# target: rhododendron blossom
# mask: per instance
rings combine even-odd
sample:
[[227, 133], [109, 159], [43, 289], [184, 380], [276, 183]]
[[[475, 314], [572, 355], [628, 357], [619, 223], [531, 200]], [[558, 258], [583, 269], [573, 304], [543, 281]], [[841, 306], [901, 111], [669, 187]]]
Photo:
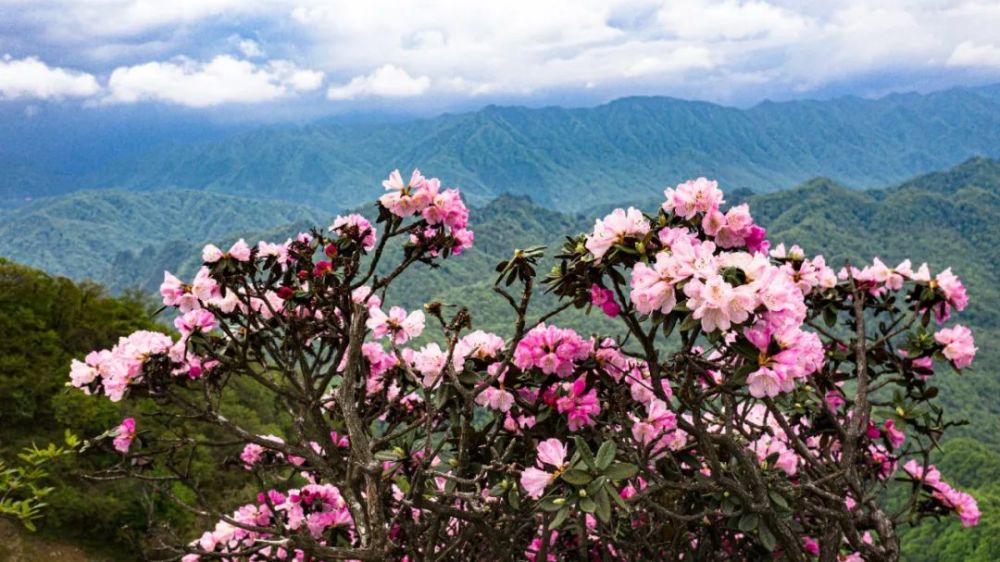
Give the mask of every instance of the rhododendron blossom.
[[587, 238], [586, 246], [598, 261], [616, 244], [623, 244], [629, 238], [640, 238], [646, 234], [650, 228], [649, 222], [640, 211], [634, 208], [630, 208], [626, 211], [619, 208], [604, 218], [597, 220], [592, 234]]
[[374, 249], [376, 242], [376, 230], [366, 218], [357, 214], [352, 214], [345, 216], [337, 216], [329, 230], [338, 234], [343, 237], [349, 238], [362, 245], [365, 251], [370, 251]]
[[[186, 493], [177, 508], [226, 515], [169, 552], [182, 561], [245, 560], [565, 560], [898, 560], [901, 553], [897, 525], [948, 515], [970, 527], [982, 517], [976, 501], [926, 462], [950, 422], [935, 399], [943, 365], [967, 369], [978, 352], [971, 330], [960, 324], [938, 326], [970, 305], [965, 285], [948, 269], [933, 272], [927, 264], [847, 263], [835, 273], [824, 257], [787, 242], [772, 244], [746, 204], [727, 205], [718, 183], [702, 178], [678, 184], [652, 212], [618, 208], [555, 250], [519, 249], [498, 265], [494, 292], [511, 319], [488, 332], [477, 327], [500, 316], [483, 302], [464, 303], [451, 291], [447, 302], [417, 300], [444, 287], [421, 287], [412, 266], [432, 268], [472, 247], [475, 218], [458, 191], [415, 170], [406, 181], [398, 170], [390, 173], [373, 213], [338, 216], [329, 227], [300, 233], [281, 244], [236, 242], [225, 252], [211, 244], [204, 247], [201, 267], [190, 281], [165, 271], [159, 294], [180, 339], [142, 330], [71, 362], [69, 385], [114, 401], [139, 400], [119, 426], [103, 434], [120, 453], [110, 474], [159, 479]], [[207, 491], [192, 467], [208, 460], [233, 473], [217, 481], [232, 489]], [[584, 332], [571, 310], [606, 315]], [[259, 417], [241, 415], [248, 407], [261, 408]], [[143, 428], [140, 452], [135, 447], [138, 426]]]
[[941, 353], [952, 362], [956, 368], [962, 369], [970, 365], [975, 356], [977, 349], [974, 345], [974, 339], [971, 332], [967, 327], [961, 325], [957, 325], [952, 328], [944, 328], [936, 332], [934, 335], [935, 340], [944, 347]]
[[406, 343], [409, 339], [419, 337], [423, 331], [425, 323], [424, 313], [420, 310], [407, 313], [402, 307], [392, 307], [387, 315], [379, 308], [369, 308], [369, 318], [366, 324], [373, 332], [374, 338], [379, 339], [389, 335], [396, 344]]
[[555, 374], [562, 378], [572, 375], [576, 363], [586, 358], [589, 354], [593, 344], [584, 340], [575, 331], [542, 324], [533, 329], [519, 342], [514, 355], [514, 364], [521, 369], [537, 368], [546, 374]]
[[124, 419], [121, 423], [115, 430], [115, 436], [113, 442], [114, 448], [118, 451], [123, 454], [128, 452], [132, 443], [136, 437], [136, 423], [134, 418], [130, 417]]

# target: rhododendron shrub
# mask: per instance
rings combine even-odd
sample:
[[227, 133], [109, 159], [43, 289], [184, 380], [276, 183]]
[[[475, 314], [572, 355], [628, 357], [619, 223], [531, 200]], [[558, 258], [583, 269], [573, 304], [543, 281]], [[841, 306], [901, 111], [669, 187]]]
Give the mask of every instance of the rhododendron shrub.
[[[701, 178], [667, 190], [662, 206], [647, 213], [629, 207], [597, 220], [593, 231], [569, 238], [545, 280], [536, 278], [542, 248], [519, 250], [498, 266], [497, 292], [511, 307], [510, 331], [500, 335], [475, 329], [475, 311], [433, 303], [412, 311], [389, 302], [388, 286], [407, 283], [406, 269], [458, 258], [474, 241], [460, 193], [414, 171], [406, 182], [397, 170], [385, 182], [375, 222], [353, 214], [287, 241], [205, 248], [203, 267], [189, 284], [166, 272], [161, 291], [164, 305], [176, 309], [176, 338], [142, 331], [72, 364], [72, 385], [115, 401], [148, 397], [181, 413], [139, 412], [108, 433], [123, 456], [120, 474], [198, 492], [198, 478], [184, 464], [197, 447], [231, 448], [232, 470], [250, 474], [261, 490], [220, 511], [177, 498], [181, 506], [218, 521], [176, 551], [182, 560], [702, 560], [895, 560], [900, 556], [896, 527], [928, 517], [956, 516], [968, 527], [980, 518], [974, 497], [952, 488], [927, 460], [943, 432], [952, 424], [936, 404], [934, 379], [968, 367], [977, 351], [972, 333], [962, 325], [941, 325], [969, 303], [961, 282], [949, 269], [932, 276], [927, 266], [839, 265], [780, 244], [774, 248], [745, 205], [727, 207], [717, 183]], [[241, 379], [261, 385], [288, 414], [288, 433], [259, 435], [220, 413]], [[584, 335], [560, 323], [571, 308], [595, 309], [621, 323], [618, 334]], [[530, 305], [539, 285], [563, 300], [556, 309], [539, 314]], [[225, 439], [201, 440], [181, 428], [190, 423], [210, 424]], [[167, 419], [178, 439], [143, 434], [144, 423]], [[891, 511], [884, 500], [891, 487], [910, 498]]]

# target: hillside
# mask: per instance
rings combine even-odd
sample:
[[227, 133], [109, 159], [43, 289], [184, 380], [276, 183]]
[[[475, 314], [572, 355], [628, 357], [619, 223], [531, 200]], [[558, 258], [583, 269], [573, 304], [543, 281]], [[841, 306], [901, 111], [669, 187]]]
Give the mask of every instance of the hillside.
[[894, 184], [914, 175], [954, 165], [974, 155], [1000, 157], [1000, 88], [958, 88], [929, 94], [897, 94], [874, 100], [847, 97], [824, 101], [766, 102], [748, 109], [659, 97], [629, 97], [590, 109], [487, 107], [479, 111], [397, 123], [345, 123], [319, 122], [303, 126], [271, 126], [221, 139], [160, 144], [84, 173], [46, 178], [23, 166], [15, 170], [24, 183], [0, 183], [0, 199], [14, 199], [76, 189], [117, 187], [132, 190], [193, 189], [250, 197], [282, 199], [338, 211], [368, 202], [369, 192], [390, 169], [418, 167], [464, 189], [472, 202], [481, 206], [502, 193], [528, 195], [539, 204], [557, 210], [574, 212], [595, 206], [659, 193], [665, 180], [711, 174], [730, 186], [770, 191], [818, 176], [833, 177], [854, 188]]
[[273, 201], [263, 201], [191, 191], [161, 191], [154, 193], [135, 193], [117, 190], [79, 191], [58, 197], [40, 199], [0, 214], [0, 255], [37, 267], [51, 273], [78, 279], [91, 279], [113, 285], [120, 274], [110, 268], [118, 252], [133, 251], [149, 255], [162, 244], [192, 242], [213, 239], [243, 228], [266, 228], [301, 220], [318, 223], [326, 220], [328, 214], [309, 207]]

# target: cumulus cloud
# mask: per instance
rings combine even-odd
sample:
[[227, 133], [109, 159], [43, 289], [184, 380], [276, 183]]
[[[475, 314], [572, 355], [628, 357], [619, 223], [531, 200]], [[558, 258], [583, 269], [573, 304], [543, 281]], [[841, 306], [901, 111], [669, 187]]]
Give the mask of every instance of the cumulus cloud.
[[192, 107], [207, 107], [227, 103], [254, 103], [274, 100], [297, 93], [315, 90], [322, 85], [323, 72], [300, 68], [288, 61], [271, 61], [263, 66], [222, 54], [207, 62], [200, 62], [181, 57], [167, 62], [153, 62], [132, 66], [115, 68], [108, 81], [108, 93], [104, 103], [130, 103], [147, 100], [177, 104]]
[[657, 14], [657, 22], [671, 33], [681, 38], [703, 40], [735, 40], [757, 38], [765, 38], [785, 41], [799, 38], [815, 23], [813, 19], [764, 1], [748, 1], [726, 0], [721, 2], [705, 0], [673, 0], [664, 4]]
[[407, 97], [418, 96], [426, 92], [430, 88], [431, 82], [430, 78], [426, 76], [413, 77], [405, 70], [392, 64], [386, 64], [367, 75], [354, 77], [350, 82], [344, 85], [330, 87], [327, 91], [327, 98], [333, 100], [348, 100], [363, 97]]
[[94, 76], [87, 73], [56, 67], [51, 67], [34, 56], [15, 60], [9, 55], [5, 55], [0, 61], [0, 99], [48, 99], [89, 97], [99, 92], [101, 88]]
[[660, 56], [643, 57], [635, 62], [624, 71], [624, 75], [631, 77], [653, 74], [660, 74], [695, 69], [707, 69], [712, 67], [711, 53], [708, 49], [689, 46], [680, 48]]
[[265, 54], [260, 46], [257, 42], [250, 39], [239, 39], [237, 44], [239, 49], [246, 58], [262, 58]]
[[978, 44], [972, 41], [966, 41], [956, 46], [947, 61], [948, 65], [952, 66], [975, 67], [987, 67], [1000, 68], [1000, 47], [993, 44]]
[[[865, 82], [887, 89], [911, 89], [914, 81], [943, 87], [969, 79], [1000, 78], [996, 29], [1000, 28], [1000, 4], [995, 0], [635, 0], [507, 0], [503, 2], [448, 0], [418, 3], [405, 0], [275, 0], [264, 2], [219, 0], [0, 0], [5, 18], [0, 40], [29, 54], [58, 53], [60, 66], [85, 68], [100, 76], [118, 73], [110, 100], [146, 99], [197, 106], [280, 98], [323, 87], [323, 75], [343, 77], [328, 87], [327, 98], [360, 103], [381, 98], [408, 99], [408, 104], [434, 103], [441, 107], [479, 96], [507, 101], [520, 96], [574, 96], [595, 101], [633, 93], [674, 95], [722, 101], [751, 101], [765, 97], [836, 91], [866, 94]], [[134, 76], [146, 72], [156, 86], [144, 86]], [[200, 93], [178, 84], [204, 84]]]

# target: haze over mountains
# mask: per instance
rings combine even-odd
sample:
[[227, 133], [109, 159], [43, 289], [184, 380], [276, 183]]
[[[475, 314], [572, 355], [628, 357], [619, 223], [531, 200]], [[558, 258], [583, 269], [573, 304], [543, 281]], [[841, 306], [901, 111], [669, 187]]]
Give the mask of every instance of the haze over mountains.
[[[1000, 85], [978, 88], [959, 88], [928, 94], [896, 94], [875, 100], [848, 97], [825, 101], [764, 102], [747, 110], [668, 98], [626, 98], [593, 108], [572, 109], [556, 108], [488, 107], [478, 111], [407, 122], [370, 124], [320, 122], [303, 126], [270, 126], [221, 138], [216, 130], [208, 141], [166, 142], [161, 136], [145, 148], [92, 169], [84, 165], [47, 166], [28, 156], [0, 148], [0, 200], [11, 206], [30, 198], [96, 188], [120, 188], [132, 191], [175, 189], [203, 190], [247, 197], [281, 199], [337, 211], [368, 202], [388, 169], [417, 167], [463, 189], [473, 203], [482, 205], [501, 193], [526, 194], [542, 206], [571, 211], [659, 194], [665, 184], [700, 175], [713, 175], [730, 188], [746, 187], [756, 191], [772, 191], [819, 176], [831, 177], [851, 187], [871, 187], [895, 183], [917, 174], [952, 166], [974, 155], [1000, 156]], [[27, 134], [11, 133], [5, 136], [8, 146]], [[198, 138], [188, 130], [177, 138]]]

